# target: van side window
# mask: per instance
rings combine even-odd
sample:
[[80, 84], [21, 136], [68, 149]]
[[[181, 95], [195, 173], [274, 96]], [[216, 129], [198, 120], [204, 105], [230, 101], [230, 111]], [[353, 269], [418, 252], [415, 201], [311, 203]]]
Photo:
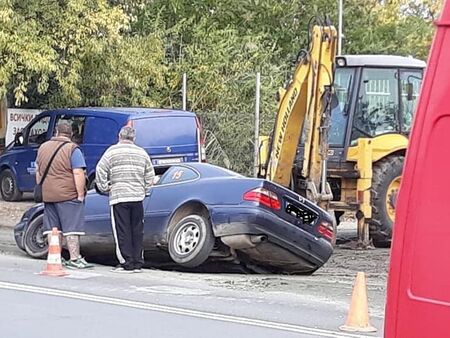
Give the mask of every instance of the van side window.
[[[87, 119], [83, 116], [63, 115], [59, 115], [61, 116], [58, 116], [56, 121], [55, 128], [61, 121], [65, 121], [69, 123], [72, 127], [72, 141], [77, 144], [81, 144], [84, 143], [84, 139], [85, 119]], [[54, 130], [54, 135], [56, 132], [56, 130]]]
[[118, 142], [119, 127], [116, 121], [108, 118], [90, 116], [87, 118], [86, 125], [86, 130], [88, 131], [85, 136], [85, 143], [93, 144], [110, 145]]
[[28, 127], [27, 142], [29, 144], [35, 144], [39, 145], [45, 142], [47, 138], [47, 133], [49, 126], [50, 116], [44, 116], [37, 120], [29, 129]]

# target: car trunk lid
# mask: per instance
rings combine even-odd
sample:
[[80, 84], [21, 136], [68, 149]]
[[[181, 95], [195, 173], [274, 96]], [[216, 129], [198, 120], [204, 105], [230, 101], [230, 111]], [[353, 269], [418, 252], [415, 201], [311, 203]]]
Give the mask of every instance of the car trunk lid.
[[244, 194], [244, 200], [258, 202], [261, 207], [275, 214], [284, 220], [297, 226], [317, 236], [324, 237], [331, 241], [334, 236], [333, 227], [329, 218], [326, 213], [322, 211], [318, 212], [316, 207], [308, 200], [284, 187], [266, 180], [261, 180], [260, 186], [249, 191]]

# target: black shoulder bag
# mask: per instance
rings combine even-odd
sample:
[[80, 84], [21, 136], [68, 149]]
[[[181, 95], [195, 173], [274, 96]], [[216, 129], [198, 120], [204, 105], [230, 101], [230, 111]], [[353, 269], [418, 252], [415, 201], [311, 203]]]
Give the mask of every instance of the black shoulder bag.
[[34, 202], [39, 203], [43, 202], [42, 187], [42, 185], [50, 169], [50, 167], [59, 150], [66, 144], [71, 142], [63, 142], [56, 150], [52, 156], [42, 177], [39, 183], [35, 185], [34, 192]]

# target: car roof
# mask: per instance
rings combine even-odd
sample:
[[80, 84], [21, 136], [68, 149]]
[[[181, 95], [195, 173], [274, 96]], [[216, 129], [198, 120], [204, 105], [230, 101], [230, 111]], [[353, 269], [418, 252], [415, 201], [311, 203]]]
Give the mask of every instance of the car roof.
[[149, 117], [172, 116], [181, 116], [196, 117], [195, 113], [192, 112], [174, 109], [158, 108], [130, 107], [79, 107], [73, 108], [56, 109], [45, 111], [54, 114], [69, 114], [69, 113], [78, 115], [87, 114], [98, 115], [96, 114], [109, 115], [119, 115], [133, 119], [137, 119]]
[[240, 174], [235, 172], [228, 169], [211, 164], [207, 163], [195, 162], [184, 162], [186, 163], [175, 164], [171, 167], [179, 166], [183, 167], [190, 167], [194, 169], [199, 172], [202, 177], [227, 177], [231, 176], [240, 177], [244, 177]]
[[407, 57], [395, 55], [342, 55], [337, 58], [345, 58], [347, 67], [359, 67], [363, 66], [384, 67], [396, 67], [419, 68], [425, 68], [427, 64], [423, 61], [412, 57]]

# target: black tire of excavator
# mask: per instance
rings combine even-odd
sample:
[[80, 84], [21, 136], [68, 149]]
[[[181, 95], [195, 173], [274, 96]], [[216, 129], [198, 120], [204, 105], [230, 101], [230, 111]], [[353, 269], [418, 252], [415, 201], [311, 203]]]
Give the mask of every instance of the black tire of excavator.
[[369, 221], [369, 232], [374, 246], [380, 248], [386, 248], [390, 246], [393, 227], [393, 222], [388, 215], [386, 208], [387, 191], [392, 181], [397, 177], [401, 176], [403, 167], [404, 159], [404, 155], [392, 155], [373, 164], [373, 174], [371, 194], [372, 213], [372, 217]]

